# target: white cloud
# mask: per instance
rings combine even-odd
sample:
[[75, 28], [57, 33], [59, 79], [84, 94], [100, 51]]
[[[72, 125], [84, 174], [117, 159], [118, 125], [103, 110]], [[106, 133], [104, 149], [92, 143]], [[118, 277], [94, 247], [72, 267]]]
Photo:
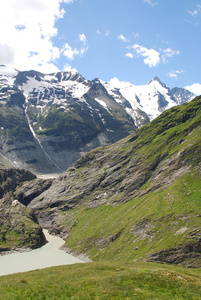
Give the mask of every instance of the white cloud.
[[109, 29], [108, 31], [107, 29], [106, 32], [101, 32], [101, 31], [97, 29], [96, 32], [97, 35], [103, 34], [105, 37], [108, 37], [110, 33]]
[[121, 34], [117, 36], [117, 39], [121, 40], [123, 42], [127, 42], [128, 40], [124, 37], [125, 36]]
[[173, 72], [169, 72], [171, 73], [168, 73], [168, 75], [170, 78], [174, 78], [177, 79], [177, 74]]
[[11, 65], [14, 63], [14, 52], [13, 48], [9, 47], [8, 45], [4, 45], [0, 44], [0, 64]]
[[68, 59], [73, 60], [74, 60], [75, 57], [79, 55], [79, 56], [83, 56], [84, 54], [88, 49], [87, 45], [86, 47], [87, 39], [84, 33], [81, 34], [79, 34], [79, 39], [81, 43], [82, 41], [83, 46], [80, 46], [82, 47], [78, 50], [79, 49], [75, 48], [74, 49], [67, 43], [66, 42], [62, 49], [62, 51], [61, 51], [63, 55], [65, 55]]
[[60, 0], [60, 2], [63, 2], [69, 4], [74, 2], [74, 0]]
[[134, 38], [139, 38], [140, 37], [139, 33], [134, 33], [133, 31]]
[[190, 86], [187, 86], [184, 88], [195, 94], [196, 95], [201, 95], [201, 84], [199, 83], [195, 83]]
[[143, 0], [144, 2], [150, 4], [152, 7], [158, 4], [158, 2], [154, 2], [154, 3], [150, 0]]
[[197, 16], [201, 9], [201, 5], [197, 4], [196, 7], [197, 8], [192, 11], [191, 10], [187, 10], [188, 13], [192, 15], [191, 16], [195, 17], [196, 16]]
[[182, 70], [175, 70], [177, 71], [172, 71], [169, 73], [168, 74], [169, 77], [175, 79], [177, 79], [179, 74], [181, 74], [185, 72]]
[[63, 69], [63, 71], [70, 72], [78, 73], [77, 69], [76, 68], [72, 68], [69, 64], [66, 64]]
[[144, 63], [148, 65], [150, 67], [156, 67], [160, 62], [160, 53], [154, 49], [149, 49], [143, 46], [137, 45], [139, 44], [134, 44], [132, 47], [135, 52], [140, 56], [144, 57]]
[[[149, 66], [150, 67], [155, 67], [159, 65], [159, 63], [163, 62], [164, 63], [168, 63], [168, 59], [180, 54], [180, 51], [178, 50], [174, 50], [170, 48], [162, 49], [160, 47], [158, 51], [152, 48], [150, 48], [150, 49], [142, 45], [136, 44], [135, 44], [132, 46], [125, 47], [129, 50], [126, 54], [126, 57], [133, 58], [137, 55], [138, 57], [140, 56], [144, 58], [143, 60], [145, 64]], [[171, 73], [172, 78], [173, 76], [176, 77], [176, 75], [174, 75]]]
[[193, 16], [193, 17], [197, 15], [199, 11], [200, 10], [195, 9], [197, 10], [192, 11], [188, 10], [187, 12]]
[[109, 36], [110, 32], [108, 29], [105, 34], [105, 36]]
[[84, 55], [84, 52], [85, 54], [88, 50], [88, 47], [81, 47], [80, 51], [79, 52], [80, 56]]
[[180, 51], [178, 50], [173, 50], [170, 48], [168, 48], [164, 50], [163, 51], [165, 55], [165, 56], [169, 57], [169, 58], [174, 56], [175, 55], [179, 55], [180, 53]]
[[112, 78], [109, 82], [109, 84], [117, 88], [121, 88], [119, 89], [128, 87], [132, 84], [129, 82], [127, 82], [121, 81], [117, 78], [116, 77]]
[[84, 33], [80, 34], [79, 33], [79, 37], [80, 41], [84, 43], [84, 46], [86, 44], [87, 40], [87, 39]]
[[131, 58], [131, 60], [134, 56], [134, 54], [129, 52], [124, 56]]
[[168, 62], [168, 58], [172, 58], [173, 56], [181, 54], [180, 53], [180, 51], [178, 50], [174, 50], [170, 48], [166, 48], [168, 49], [160, 49], [160, 50], [162, 53], [162, 60], [165, 64], [166, 63]]
[[22, 0], [9, 0], [0, 2], [0, 29], [1, 27], [0, 36], [0, 64], [9, 64], [20, 70], [35, 69], [40, 71], [45, 69], [53, 71], [53, 70], [58, 70], [56, 66], [54, 66], [54, 61], [60, 57], [60, 49], [53, 45], [52, 38], [57, 35], [57, 29], [55, 25], [56, 20], [63, 18], [65, 11], [61, 7], [61, 2], [69, 3], [73, 3], [73, 0], [55, 0], [51, 1], [47, 0], [30, 0], [26, 1]]
[[66, 43], [63, 48], [62, 51], [63, 53], [68, 59], [73, 60], [74, 60], [75, 56], [78, 55], [79, 55], [79, 50], [78, 52], [77, 48], [74, 48], [74, 49], [67, 43]]

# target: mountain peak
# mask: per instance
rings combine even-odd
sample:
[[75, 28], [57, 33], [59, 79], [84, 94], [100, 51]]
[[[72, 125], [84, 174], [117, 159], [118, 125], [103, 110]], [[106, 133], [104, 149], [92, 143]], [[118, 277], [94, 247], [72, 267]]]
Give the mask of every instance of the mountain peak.
[[151, 84], [151, 83], [156, 81], [160, 83], [161, 84], [163, 84], [159, 77], [157, 76], [153, 77], [152, 80], [147, 84]]
[[158, 82], [162, 87], [169, 88], [169, 87], [160, 80], [158, 76], [156, 76], [147, 84], [150, 85], [152, 83]]

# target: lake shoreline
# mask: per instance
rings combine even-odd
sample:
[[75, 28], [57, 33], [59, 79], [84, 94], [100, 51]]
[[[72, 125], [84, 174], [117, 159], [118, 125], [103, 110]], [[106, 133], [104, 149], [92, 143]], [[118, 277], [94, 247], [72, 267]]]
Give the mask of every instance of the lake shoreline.
[[75, 264], [80, 263], [84, 263], [88, 261], [85, 256], [75, 256], [69, 253], [65, 252], [67, 249], [64, 245], [65, 241], [57, 236], [50, 235], [46, 229], [43, 230], [47, 243], [41, 247], [34, 249], [27, 248], [21, 249], [15, 249], [10, 251], [6, 251], [0, 255], [0, 266], [1, 264], [0, 272], [0, 276], [12, 274], [17, 273], [26, 272], [34, 270], [57, 266]]
[[88, 256], [82, 253], [79, 254], [75, 252], [66, 246], [62, 246], [60, 249], [73, 256], [81, 260], [86, 263], [91, 262], [93, 262]]
[[[92, 262], [92, 261], [87, 255], [83, 254], [84, 253], [79, 254], [75, 252], [66, 246], [61, 246], [60, 249], [61, 250], [68, 254], [69, 254], [81, 260], [86, 263], [88, 262]], [[39, 247], [35, 248], [16, 248], [11, 250], [5, 251], [0, 252], [0, 256], [3, 256], [17, 253], [21, 253], [33, 251], [33, 250], [38, 249], [42, 247], [49, 242], [47, 241]], [[52, 236], [57, 237], [59, 238], [60, 237], [56, 235], [52, 235]], [[65, 241], [64, 242], [65, 244]]]

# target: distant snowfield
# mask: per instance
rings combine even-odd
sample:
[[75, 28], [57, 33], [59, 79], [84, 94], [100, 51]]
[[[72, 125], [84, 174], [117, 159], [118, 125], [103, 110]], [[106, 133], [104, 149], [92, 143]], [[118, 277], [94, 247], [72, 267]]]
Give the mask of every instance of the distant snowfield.
[[40, 248], [27, 252], [16, 253], [0, 256], [0, 276], [5, 275], [22, 272], [25, 272], [38, 269], [41, 269], [54, 266], [65, 265], [80, 263], [83, 263], [83, 261], [69, 254], [64, 251], [59, 249], [64, 243], [64, 240], [58, 237], [50, 235], [47, 230], [44, 230], [44, 233], [48, 241], [49, 242]]
[[[171, 98], [168, 94], [169, 90], [168, 86], [163, 85], [157, 80], [153, 80], [148, 83], [149, 84], [136, 86], [128, 82], [124, 82], [120, 81], [116, 78], [112, 78], [105, 86], [109, 93], [112, 91], [111, 86], [118, 89], [124, 98], [128, 100], [132, 108], [134, 109], [138, 108], [144, 111], [149, 117], [151, 121], [161, 113], [158, 108], [159, 104], [158, 103], [158, 99], [159, 93], [169, 102], [165, 109], [171, 108], [177, 104]], [[130, 114], [132, 115], [132, 111]], [[137, 101], [140, 100], [140, 102]]]
[[[29, 93], [33, 91], [33, 90], [38, 92], [43, 93], [45, 89], [53, 89], [55, 92], [55, 89], [59, 89], [64, 90], [67, 92], [71, 92], [73, 98], [80, 98], [89, 90], [89, 86], [86, 85], [86, 82], [79, 82], [72, 80], [66, 80], [59, 82], [55, 75], [45, 75], [45, 76], [40, 82], [36, 77], [36, 75], [34, 78], [30, 77], [27, 81], [27, 82], [22, 84], [22, 89], [26, 97], [28, 97]], [[65, 99], [60, 99], [61, 102], [65, 101], [63, 100]], [[54, 95], [53, 99], [54, 97], [55, 99], [55, 93], [53, 93]]]
[[[101, 83], [108, 93], [113, 99], [117, 103], [124, 108], [127, 113], [131, 116], [138, 127], [141, 126], [142, 112], [146, 114], [147, 119], [152, 120], [160, 115], [165, 110], [185, 102], [191, 101], [196, 96], [185, 89], [179, 88], [173, 89], [173, 91], [156, 76], [148, 83], [144, 85], [135, 85], [129, 82], [120, 81], [118, 78], [114, 77], [108, 82], [98, 79], [91, 81], [84, 78], [75, 70], [74, 70], [49, 74], [44, 74], [33, 71], [29, 71], [29, 73], [24, 73], [25, 78], [22, 83], [17, 83], [17, 87], [24, 95], [26, 99], [26, 111], [28, 112], [30, 107], [35, 105], [38, 114], [37, 119], [39, 119], [40, 115], [44, 115], [53, 105], [57, 108], [67, 111], [73, 108], [68, 104], [75, 100], [76, 105], [85, 102], [91, 112], [96, 111], [97, 113], [97, 108], [94, 108], [85, 96], [90, 90], [94, 83]], [[0, 89], [4, 91], [3, 88], [14, 87], [16, 83], [14, 84], [18, 71], [8, 67], [0, 65]], [[108, 107], [102, 94], [101, 94], [93, 100], [97, 102], [112, 115], [112, 112]], [[0, 95], [0, 101], [6, 102], [5, 93], [3, 91]], [[35, 104], [29, 101], [34, 98], [36, 102]], [[30, 124], [33, 130], [35, 124], [28, 123]], [[81, 106], [82, 110], [86, 106]], [[105, 123], [104, 118], [101, 122]]]

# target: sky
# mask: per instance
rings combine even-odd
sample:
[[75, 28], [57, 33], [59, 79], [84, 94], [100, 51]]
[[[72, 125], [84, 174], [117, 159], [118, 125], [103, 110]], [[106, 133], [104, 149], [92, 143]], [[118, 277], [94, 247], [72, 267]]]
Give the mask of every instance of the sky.
[[7, 0], [0, 2], [0, 64], [10, 66], [20, 70], [37, 70], [44, 73], [50, 73], [75, 69], [84, 77], [89, 80], [97, 78], [107, 81], [117, 77], [120, 81], [129, 82], [135, 85], [142, 85], [147, 83], [156, 75], [171, 88], [176, 87], [186, 87], [197, 95], [201, 93], [201, 51], [201, 0]]

